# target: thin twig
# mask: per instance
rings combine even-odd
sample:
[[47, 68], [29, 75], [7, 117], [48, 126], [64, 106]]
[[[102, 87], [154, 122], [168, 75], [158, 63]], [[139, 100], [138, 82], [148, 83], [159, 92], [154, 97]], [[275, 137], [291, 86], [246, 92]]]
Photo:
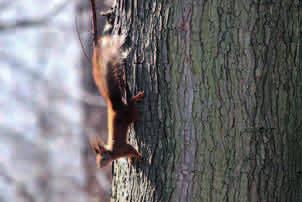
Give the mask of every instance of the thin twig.
[[86, 51], [85, 52], [85, 48], [82, 41], [80, 34], [78, 25], [77, 20], [77, 16], [75, 16], [75, 27], [79, 42], [80, 42], [80, 44], [82, 52], [85, 57], [87, 61], [87, 64], [88, 62], [91, 66], [91, 62]]

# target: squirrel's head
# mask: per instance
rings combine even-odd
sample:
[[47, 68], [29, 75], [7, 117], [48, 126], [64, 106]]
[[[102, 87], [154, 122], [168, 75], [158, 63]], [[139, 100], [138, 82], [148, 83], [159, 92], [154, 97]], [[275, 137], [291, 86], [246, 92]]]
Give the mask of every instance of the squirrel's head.
[[96, 138], [93, 140], [90, 139], [91, 148], [92, 147], [96, 154], [96, 163], [97, 167], [101, 168], [107, 166], [105, 165], [111, 164], [109, 163], [113, 160], [112, 158], [112, 154], [110, 150], [106, 149], [106, 148], [103, 143], [102, 143], [100, 139]]
[[99, 145], [98, 150], [95, 150], [96, 154], [96, 161], [97, 167], [101, 168], [107, 166], [112, 161], [112, 157], [111, 152], [104, 147], [105, 146]]

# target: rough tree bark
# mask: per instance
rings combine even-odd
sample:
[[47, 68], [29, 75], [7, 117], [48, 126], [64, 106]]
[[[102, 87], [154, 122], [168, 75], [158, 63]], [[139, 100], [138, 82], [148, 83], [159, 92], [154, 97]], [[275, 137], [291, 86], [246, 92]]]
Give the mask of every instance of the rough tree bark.
[[139, 1], [118, 0], [114, 8], [115, 15], [114, 32], [128, 34], [127, 45], [132, 48], [127, 63], [127, 80], [133, 93], [141, 89], [145, 91], [146, 97], [141, 107], [143, 113], [142, 120], [135, 124], [135, 130], [131, 130], [131, 143], [137, 143], [144, 160], [132, 166], [120, 160], [114, 163], [112, 194], [112, 201], [146, 201], [150, 202], [161, 201], [165, 202], [170, 201], [191, 202], [208, 201], [291, 202], [302, 201], [302, 49], [302, 2], [297, 0], [257, 0], [253, 1], [241, 0], [151, 0]]

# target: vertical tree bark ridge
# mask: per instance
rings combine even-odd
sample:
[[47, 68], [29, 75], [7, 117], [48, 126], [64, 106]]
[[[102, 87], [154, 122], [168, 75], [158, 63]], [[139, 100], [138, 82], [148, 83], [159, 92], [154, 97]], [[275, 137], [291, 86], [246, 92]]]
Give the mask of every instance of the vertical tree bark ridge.
[[134, 1], [119, 0], [116, 5], [115, 32], [127, 33], [133, 50], [127, 66], [127, 78], [133, 92], [142, 89], [146, 91], [146, 99], [142, 105], [143, 117], [131, 132], [131, 142], [137, 143], [144, 156], [143, 161], [133, 166], [128, 165], [122, 161], [117, 161], [114, 166], [113, 176], [112, 201], [197, 201], [248, 201], [252, 202], [287, 201], [302, 201], [302, 175], [302, 119], [300, 115], [302, 110], [302, 55], [301, 50], [302, 6], [300, 1], [281, 0], [273, 1], [259, 0], [255, 1], [223, 0], [208, 1], [204, 0], [176, 1], [162, 1], [158, 0]]

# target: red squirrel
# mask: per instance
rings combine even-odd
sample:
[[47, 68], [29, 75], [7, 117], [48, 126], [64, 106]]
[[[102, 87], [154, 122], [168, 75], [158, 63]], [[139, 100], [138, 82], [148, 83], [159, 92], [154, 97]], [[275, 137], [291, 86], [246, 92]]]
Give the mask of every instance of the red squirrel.
[[141, 91], [136, 95], [127, 99], [125, 95], [127, 86], [125, 85], [125, 81], [121, 67], [122, 58], [120, 49], [124, 42], [124, 37], [115, 35], [116, 36], [105, 36], [100, 38], [94, 47], [93, 54], [93, 76], [96, 84], [107, 105], [108, 123], [108, 141], [106, 145], [103, 145], [100, 141], [92, 143], [92, 147], [96, 153], [96, 163], [98, 167], [103, 167], [107, 165], [112, 161], [119, 158], [124, 157], [132, 158], [141, 159], [141, 155], [134, 147], [127, 143], [127, 132], [130, 124], [138, 120], [139, 112], [136, 106], [136, 103], [143, 100], [145, 92]]

